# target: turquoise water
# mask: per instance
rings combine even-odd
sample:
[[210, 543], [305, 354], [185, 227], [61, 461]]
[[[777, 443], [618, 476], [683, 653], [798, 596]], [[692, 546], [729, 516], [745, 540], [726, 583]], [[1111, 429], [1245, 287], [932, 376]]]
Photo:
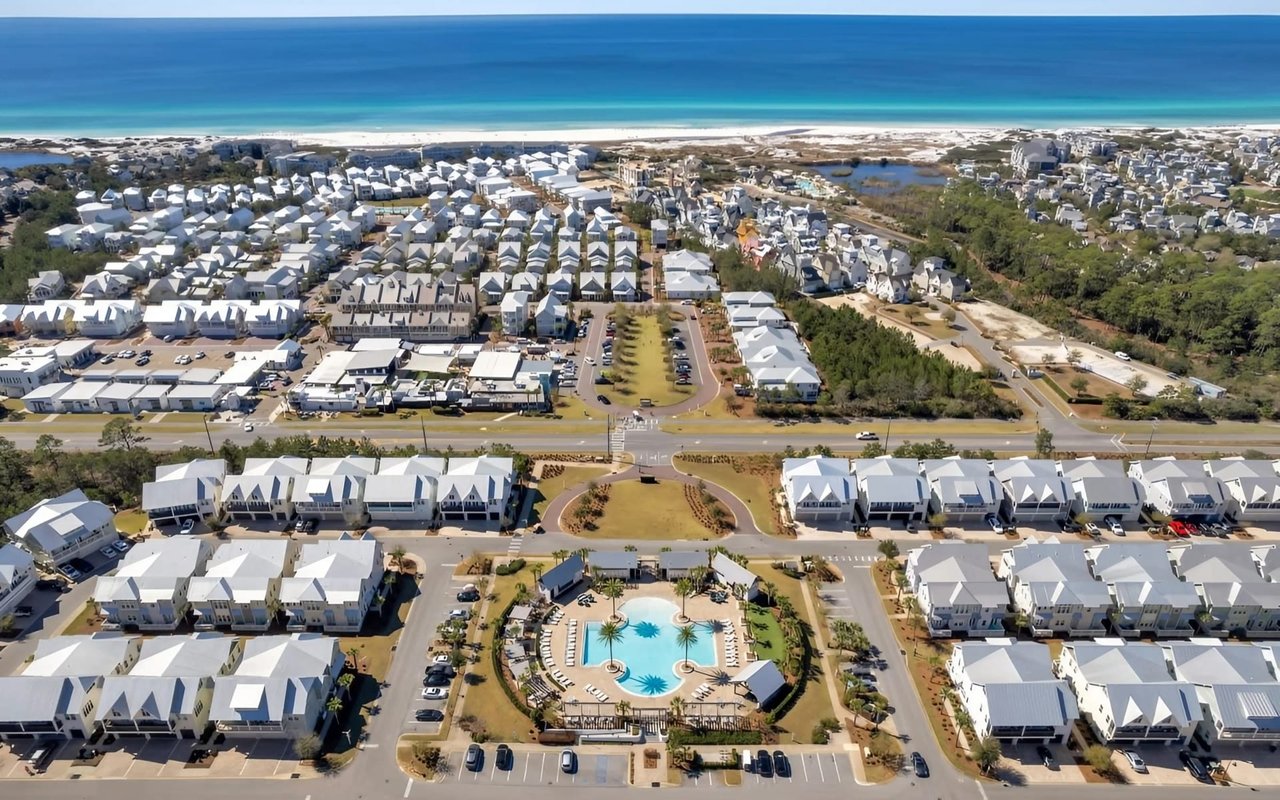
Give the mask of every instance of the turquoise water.
[[73, 159], [69, 156], [42, 152], [28, 151], [0, 151], [0, 168], [15, 169], [27, 166], [50, 164], [70, 164]]
[[170, 132], [518, 130], [606, 127], [696, 127], [747, 124], [787, 128], [820, 123], [1001, 125], [1259, 123], [1280, 121], [1280, 17], [945, 17], [734, 15], [696, 16], [610, 16], [604, 3], [600, 15], [429, 18], [259, 19], [4, 19], [0, 64], [0, 132], [99, 135]]
[[[680, 608], [666, 599], [648, 597], [629, 600], [617, 609], [628, 620], [622, 630], [623, 638], [613, 644], [613, 658], [626, 669], [615, 681], [624, 692], [640, 696], [658, 696], [675, 691], [684, 681], [684, 677], [678, 670], [684, 659], [684, 648], [676, 642], [678, 627], [673, 621]], [[717, 663], [713, 630], [708, 624], [694, 623], [699, 639], [689, 647], [689, 661], [696, 666], [714, 667]], [[603, 666], [609, 662], [609, 646], [597, 638], [602, 623], [587, 623], [583, 646], [583, 666]]]
[[[931, 169], [922, 169], [912, 164], [898, 164], [890, 163], [882, 166], [877, 162], [872, 163], [862, 163], [852, 169], [852, 175], [837, 177], [831, 174], [836, 170], [841, 168], [837, 165], [824, 165], [812, 167], [814, 171], [824, 176], [833, 182], [843, 184], [865, 194], [888, 194], [910, 185], [944, 185], [948, 177]], [[872, 185], [863, 185], [868, 178], [873, 180]]]

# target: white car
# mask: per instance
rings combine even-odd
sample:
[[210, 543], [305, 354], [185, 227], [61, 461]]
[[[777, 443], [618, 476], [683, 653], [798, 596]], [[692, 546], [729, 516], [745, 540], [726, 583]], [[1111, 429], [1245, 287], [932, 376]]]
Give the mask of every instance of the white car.
[[119, 539], [112, 543], [113, 548], [120, 553], [123, 553], [128, 551], [130, 547], [130, 541]]
[[584, 364], [589, 365], [594, 365], [595, 361], [594, 357], [588, 356], [583, 359]]
[[422, 690], [421, 698], [428, 700], [443, 700], [448, 698], [449, 687], [427, 687]]
[[1109, 517], [1104, 518], [1104, 522], [1108, 527], [1111, 533], [1117, 536], [1124, 536], [1125, 532], [1124, 528], [1116, 518], [1108, 516]]
[[1114, 351], [1114, 356], [1121, 361], [1128, 362], [1132, 360], [1128, 354], [1123, 351]]
[[1148, 770], [1144, 760], [1134, 750], [1123, 750], [1122, 753], [1129, 763], [1132, 769], [1138, 773], [1146, 774]]
[[108, 558], [115, 558], [118, 554], [114, 547], [109, 545], [99, 548], [99, 553]]
[[449, 664], [451, 660], [450, 654], [443, 653], [435, 655], [432, 659], [432, 664]]
[[252, 432], [254, 429], [254, 424], [251, 422], [245, 422], [243, 425], [243, 430], [246, 432]]
[[870, 431], [862, 431], [857, 434], [855, 438], [860, 441], [877, 440], [879, 436], [875, 433]]

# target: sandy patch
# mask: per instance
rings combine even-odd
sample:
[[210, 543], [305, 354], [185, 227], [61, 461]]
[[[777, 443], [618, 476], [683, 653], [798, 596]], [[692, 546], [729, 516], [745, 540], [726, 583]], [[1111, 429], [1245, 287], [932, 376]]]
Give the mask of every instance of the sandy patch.
[[983, 299], [964, 303], [961, 310], [978, 328], [985, 337], [996, 341], [1007, 342], [1031, 339], [1049, 338], [1058, 339], [1061, 334], [1032, 318]]

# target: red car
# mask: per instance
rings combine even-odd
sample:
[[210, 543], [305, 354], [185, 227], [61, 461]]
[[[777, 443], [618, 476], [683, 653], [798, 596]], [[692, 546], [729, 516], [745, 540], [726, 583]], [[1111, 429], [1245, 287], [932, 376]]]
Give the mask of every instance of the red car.
[[1175, 520], [1169, 523], [1168, 527], [1174, 534], [1182, 538], [1189, 538], [1191, 534], [1191, 529], [1186, 523]]

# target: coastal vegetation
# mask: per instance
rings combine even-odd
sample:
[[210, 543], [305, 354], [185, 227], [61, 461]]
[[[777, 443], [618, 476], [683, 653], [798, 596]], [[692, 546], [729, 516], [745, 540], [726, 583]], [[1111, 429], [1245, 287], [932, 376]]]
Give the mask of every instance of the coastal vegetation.
[[14, 195], [5, 206], [5, 216], [18, 219], [8, 247], [0, 248], [0, 301], [18, 303], [25, 302], [28, 290], [27, 281], [41, 271], [51, 270], [60, 272], [67, 283], [77, 282], [102, 269], [109, 259], [109, 254], [102, 252], [81, 253], [49, 247], [45, 231], [60, 225], [80, 223], [74, 204], [74, 193], [68, 190], [34, 192], [21, 201]]

